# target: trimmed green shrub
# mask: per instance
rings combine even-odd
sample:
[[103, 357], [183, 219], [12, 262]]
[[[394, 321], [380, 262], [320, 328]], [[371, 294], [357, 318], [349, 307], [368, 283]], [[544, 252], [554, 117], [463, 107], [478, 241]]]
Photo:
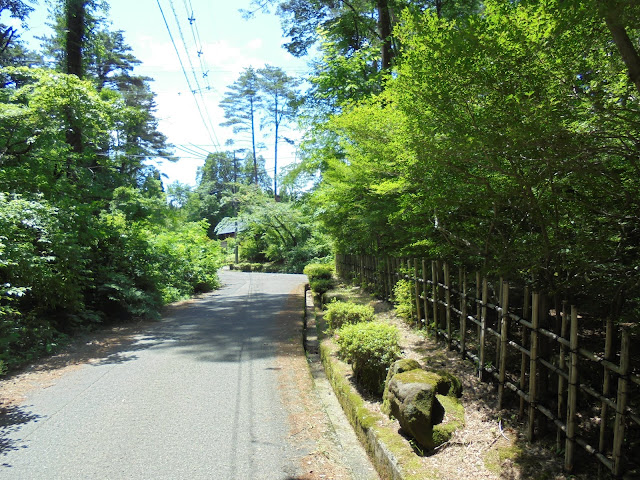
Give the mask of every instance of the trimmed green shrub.
[[306, 276], [307, 275], [310, 281], [317, 279], [332, 279], [334, 271], [333, 266], [329, 264], [316, 263], [312, 263], [305, 266], [303, 272]]
[[349, 324], [354, 324], [362, 322], [369, 322], [374, 320], [374, 310], [372, 306], [358, 304], [351, 302], [343, 302], [337, 301], [328, 304], [326, 313], [324, 317], [328, 324], [329, 329], [333, 331], [340, 328], [344, 325]]
[[387, 371], [391, 364], [400, 357], [399, 338], [399, 332], [396, 327], [388, 324], [376, 322], [366, 322], [342, 326], [336, 333], [336, 341], [339, 347], [339, 356], [352, 365], [356, 382], [369, 391], [378, 395], [382, 395]]
[[310, 288], [315, 294], [320, 296], [332, 288], [333, 288], [333, 274], [334, 270], [332, 265], [329, 264], [313, 263], [305, 266], [303, 271], [309, 279]]
[[330, 290], [333, 286], [333, 281], [334, 280], [330, 279], [321, 278], [319, 279], [310, 280], [309, 284], [311, 289], [316, 295], [320, 296]]

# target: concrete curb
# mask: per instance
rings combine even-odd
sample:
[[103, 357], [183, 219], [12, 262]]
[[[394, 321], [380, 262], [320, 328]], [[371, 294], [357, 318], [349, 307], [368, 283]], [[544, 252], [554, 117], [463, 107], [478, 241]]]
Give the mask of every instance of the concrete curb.
[[375, 468], [352, 426], [335, 394], [335, 390], [328, 378], [320, 357], [313, 300], [311, 292], [307, 289], [304, 322], [304, 331], [303, 340], [311, 374], [313, 378], [316, 390], [321, 401], [326, 414], [332, 426], [333, 437], [332, 441], [338, 448], [341, 454], [342, 463], [350, 471], [351, 477], [356, 480], [380, 480]]
[[436, 477], [426, 472], [413, 451], [397, 433], [390, 428], [382, 425], [385, 419], [381, 415], [366, 408], [364, 400], [348, 380], [349, 372], [346, 365], [336, 358], [336, 347], [330, 339], [322, 337], [325, 327], [323, 320], [317, 316], [312, 296], [309, 291], [305, 311], [305, 347], [310, 352], [318, 352], [327, 377], [344, 412], [381, 478], [393, 480], [425, 480]]

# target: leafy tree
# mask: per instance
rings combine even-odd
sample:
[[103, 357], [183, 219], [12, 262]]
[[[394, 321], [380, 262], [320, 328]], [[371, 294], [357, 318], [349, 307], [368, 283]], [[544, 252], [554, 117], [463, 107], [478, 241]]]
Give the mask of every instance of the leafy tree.
[[[137, 61], [129, 55], [120, 33], [100, 35], [97, 2], [58, 2], [58, 27], [68, 21], [79, 22], [80, 35], [70, 40], [61, 27], [48, 46], [61, 59], [57, 70], [20, 67], [0, 68], [0, 215], [0, 371], [54, 350], [67, 334], [103, 321], [156, 316], [162, 304], [217, 286], [216, 272], [222, 260], [218, 243], [207, 238], [207, 221], [189, 222], [167, 204], [158, 170], [144, 163], [144, 159], [166, 150], [165, 139], [157, 130], [152, 93], [145, 78], [131, 75]], [[65, 47], [73, 45], [82, 58], [82, 72], [76, 59], [72, 61], [74, 74], [66, 74]], [[68, 19], [64, 14], [72, 4], [80, 9]], [[73, 128], [81, 143], [67, 135]]]
[[228, 89], [220, 103], [220, 107], [223, 109], [226, 121], [220, 125], [233, 127], [234, 133], [241, 133], [250, 135], [254, 166], [253, 173], [253, 182], [258, 185], [258, 162], [256, 152], [256, 126], [257, 116], [261, 106], [262, 99], [260, 89], [260, 81], [257, 73], [252, 67], [248, 67], [241, 73], [239, 77]]
[[289, 76], [280, 68], [267, 65], [257, 71], [260, 80], [260, 84], [263, 95], [263, 100], [262, 107], [265, 112], [265, 117], [264, 124], [272, 127], [274, 132], [274, 195], [277, 200], [278, 197], [278, 187], [277, 183], [278, 179], [278, 145], [280, 138], [280, 128], [295, 120], [299, 100], [296, 90], [299, 84], [299, 80]]
[[305, 265], [313, 261], [325, 261], [331, 254], [328, 237], [314, 215], [312, 210], [306, 202], [279, 202], [252, 186], [240, 188], [238, 221], [246, 227], [240, 235], [243, 255], [250, 261], [259, 262], [267, 261], [281, 266], [282, 270], [288, 272], [301, 272]]
[[[315, 196], [324, 220], [341, 251], [375, 251], [376, 245], [410, 255], [432, 254], [498, 273], [525, 276], [548, 293], [568, 295], [616, 316], [637, 308], [638, 263], [636, 210], [640, 199], [632, 181], [637, 175], [636, 129], [637, 101], [628, 66], [614, 42], [598, 9], [589, 2], [561, 17], [557, 3], [485, 1], [485, 11], [456, 23], [429, 11], [420, 16], [406, 12], [396, 33], [404, 49], [395, 78], [388, 80], [386, 91], [365, 102], [344, 105], [327, 127], [339, 140], [338, 147], [325, 152], [323, 181]], [[639, 31], [627, 27], [626, 33], [637, 42]], [[393, 236], [379, 238], [380, 232], [393, 232]]]
[[[28, 16], [33, 10], [33, 7], [26, 2], [18, 0], [3, 0], [0, 4], [0, 15], [7, 11], [10, 17], [18, 19], [25, 23]], [[0, 58], [4, 58], [5, 54], [17, 37], [17, 30], [13, 27], [5, 25], [0, 23]]]
[[[123, 87], [131, 84], [131, 74], [134, 68], [142, 63], [131, 52], [131, 47], [125, 43], [124, 32], [119, 30], [112, 32], [103, 27], [93, 35], [91, 44], [87, 50], [86, 55], [87, 72], [90, 77], [96, 79], [96, 85], [99, 91], [107, 84], [113, 89], [124, 91]], [[142, 78], [143, 82], [149, 82], [150, 78]]]

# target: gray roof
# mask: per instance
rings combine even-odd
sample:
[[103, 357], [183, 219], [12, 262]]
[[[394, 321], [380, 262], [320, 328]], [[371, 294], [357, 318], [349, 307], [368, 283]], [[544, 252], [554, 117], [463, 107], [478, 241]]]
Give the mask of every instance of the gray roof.
[[216, 234], [220, 236], [232, 234], [236, 232], [236, 227], [238, 232], [243, 232], [246, 228], [246, 224], [242, 220], [238, 220], [227, 217], [224, 217], [216, 226], [214, 230]]

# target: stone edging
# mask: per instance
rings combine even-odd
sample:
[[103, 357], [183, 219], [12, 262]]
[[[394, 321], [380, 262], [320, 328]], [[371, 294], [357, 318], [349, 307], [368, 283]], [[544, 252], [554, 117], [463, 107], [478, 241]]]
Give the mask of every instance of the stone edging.
[[364, 400], [348, 380], [349, 372], [346, 365], [336, 358], [336, 348], [330, 338], [323, 338], [324, 322], [317, 315], [311, 294], [308, 292], [305, 313], [305, 323], [306, 327], [305, 346], [311, 352], [318, 352], [328, 379], [332, 386], [335, 394], [345, 413], [381, 478], [392, 480], [426, 480], [438, 477], [428, 474], [414, 452], [394, 430], [387, 426], [382, 425], [385, 419], [379, 413], [370, 411], [366, 406]]

